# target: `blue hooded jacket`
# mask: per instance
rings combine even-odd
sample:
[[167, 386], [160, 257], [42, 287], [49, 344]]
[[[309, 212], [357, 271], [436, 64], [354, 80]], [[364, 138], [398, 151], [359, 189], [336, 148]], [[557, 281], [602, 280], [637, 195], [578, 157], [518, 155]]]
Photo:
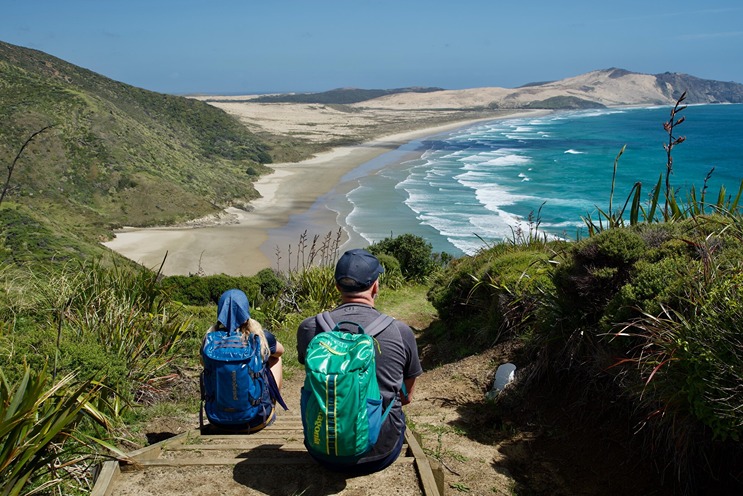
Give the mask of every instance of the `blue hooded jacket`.
[[218, 303], [218, 322], [222, 324], [230, 334], [250, 319], [249, 302], [248, 298], [244, 292], [238, 289], [230, 289], [222, 294]]

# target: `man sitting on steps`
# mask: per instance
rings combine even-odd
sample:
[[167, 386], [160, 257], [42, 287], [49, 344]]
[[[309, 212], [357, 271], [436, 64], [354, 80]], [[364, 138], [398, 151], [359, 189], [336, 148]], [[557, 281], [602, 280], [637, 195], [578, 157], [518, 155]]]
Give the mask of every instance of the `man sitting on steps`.
[[[400, 454], [404, 440], [405, 420], [402, 405], [410, 403], [416, 378], [422, 373], [415, 337], [409, 326], [397, 320], [392, 320], [387, 326], [375, 335], [376, 376], [382, 398], [382, 407], [386, 409], [393, 402], [381, 426], [378, 439], [371, 449], [353, 464], [339, 463], [314, 457], [323, 465], [331, 469], [359, 475], [380, 471], [394, 462]], [[354, 249], [344, 253], [335, 267], [335, 282], [341, 296], [342, 304], [328, 313], [334, 323], [352, 322], [366, 329], [383, 314], [374, 308], [374, 301], [379, 292], [379, 276], [384, 270], [378, 259], [366, 250]], [[304, 320], [298, 327], [297, 337], [298, 361], [304, 365], [309, 343], [315, 336], [324, 331], [318, 324], [317, 315]]]

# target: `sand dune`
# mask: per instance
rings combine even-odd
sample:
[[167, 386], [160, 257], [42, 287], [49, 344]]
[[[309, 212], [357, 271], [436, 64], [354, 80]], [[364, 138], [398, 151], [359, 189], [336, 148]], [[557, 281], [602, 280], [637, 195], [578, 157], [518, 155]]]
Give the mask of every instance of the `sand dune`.
[[532, 102], [560, 96], [572, 96], [610, 106], [665, 104], [671, 104], [675, 101], [671, 96], [673, 88], [659, 85], [655, 76], [610, 69], [590, 72], [579, 76], [558, 81], [512, 89], [493, 87], [443, 91], [428, 93], [399, 93], [360, 103], [354, 106], [381, 109], [411, 109], [456, 108], [486, 106], [492, 106], [496, 108], [519, 108]]

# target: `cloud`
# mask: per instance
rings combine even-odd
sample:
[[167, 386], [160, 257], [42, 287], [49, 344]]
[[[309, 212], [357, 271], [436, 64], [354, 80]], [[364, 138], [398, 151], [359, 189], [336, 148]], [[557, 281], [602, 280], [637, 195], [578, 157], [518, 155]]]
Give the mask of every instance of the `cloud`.
[[613, 22], [620, 22], [659, 21], [665, 19], [682, 17], [687, 18], [697, 18], [700, 16], [715, 16], [724, 15], [728, 17], [733, 13], [741, 12], [742, 8], [720, 8], [718, 9], [702, 9], [691, 11], [665, 11], [641, 15], [621, 17], [612, 17], [604, 19], [604, 21]]
[[743, 31], [732, 31], [730, 32], [702, 33], [681, 35], [676, 38], [679, 40], [688, 41], [709, 39], [728, 38], [732, 38], [739, 37], [743, 36]]

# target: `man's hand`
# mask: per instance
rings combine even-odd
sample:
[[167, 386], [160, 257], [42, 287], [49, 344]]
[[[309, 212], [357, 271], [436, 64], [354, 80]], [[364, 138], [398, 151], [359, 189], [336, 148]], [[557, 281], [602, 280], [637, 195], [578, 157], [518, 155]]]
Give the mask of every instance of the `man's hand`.
[[415, 378], [404, 379], [399, 395], [402, 405], [410, 404], [412, 400], [413, 391], [415, 380]]

